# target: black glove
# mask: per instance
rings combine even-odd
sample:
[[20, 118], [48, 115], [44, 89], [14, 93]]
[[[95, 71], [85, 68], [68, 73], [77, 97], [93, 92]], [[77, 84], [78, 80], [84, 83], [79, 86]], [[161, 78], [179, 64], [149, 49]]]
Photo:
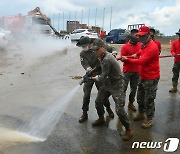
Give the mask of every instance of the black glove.
[[91, 77], [89, 77], [86, 75], [84, 76], [83, 77], [84, 82], [87, 82], [91, 80]]

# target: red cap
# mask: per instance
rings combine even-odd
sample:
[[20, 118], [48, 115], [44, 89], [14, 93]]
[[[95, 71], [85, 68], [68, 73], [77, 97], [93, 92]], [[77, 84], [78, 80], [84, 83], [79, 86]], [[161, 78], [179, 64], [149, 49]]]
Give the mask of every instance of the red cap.
[[148, 34], [150, 31], [149, 27], [145, 26], [141, 26], [143, 27], [140, 27], [138, 31], [138, 35], [142, 35], [140, 36]]

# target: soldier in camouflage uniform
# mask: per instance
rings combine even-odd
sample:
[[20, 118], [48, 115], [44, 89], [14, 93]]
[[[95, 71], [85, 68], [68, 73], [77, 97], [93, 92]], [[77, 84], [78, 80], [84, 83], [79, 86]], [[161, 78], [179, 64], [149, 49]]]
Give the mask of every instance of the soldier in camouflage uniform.
[[[83, 49], [80, 54], [81, 65], [83, 66], [83, 67], [87, 72], [92, 70], [94, 68], [100, 65], [99, 61], [95, 55], [95, 53], [90, 50], [90, 45], [92, 44], [93, 40], [88, 37], [84, 37], [80, 39], [80, 40], [77, 44], [77, 46], [82, 47]], [[80, 124], [88, 119], [88, 116], [87, 111], [89, 110], [90, 96], [92, 88], [94, 84], [94, 82], [98, 90], [102, 84], [100, 82], [96, 82], [91, 80], [89, 81], [84, 83], [83, 90], [84, 94], [83, 99], [83, 105], [82, 107], [83, 113], [79, 120]], [[104, 106], [105, 106], [107, 111], [109, 115], [109, 117], [114, 118], [114, 114], [111, 109], [110, 107], [110, 103], [108, 99], [107, 98], [104, 102]], [[101, 74], [101, 69], [96, 69], [93, 73], [92, 75], [96, 75]]]
[[172, 42], [171, 50], [171, 54], [175, 57], [174, 60], [174, 65], [172, 70], [173, 74], [172, 81], [172, 86], [173, 86], [169, 91], [169, 92], [174, 93], [178, 92], [177, 91], [178, 82], [180, 70], [180, 56], [177, 56], [177, 54], [180, 54], [180, 28], [178, 32], [175, 33], [177, 34], [179, 38]]
[[102, 70], [102, 74], [92, 77], [91, 79], [95, 81], [103, 82], [103, 86], [99, 89], [97, 97], [95, 103], [96, 103], [96, 107], [99, 118], [91, 125], [96, 126], [103, 125], [105, 124], [103, 103], [111, 94], [115, 103], [116, 111], [116, 112], [121, 122], [124, 126], [126, 129], [125, 135], [123, 136], [123, 140], [129, 140], [133, 137], [133, 132], [131, 126], [130, 127], [130, 122], [124, 109], [125, 101], [124, 89], [123, 88], [124, 82], [124, 78], [123, 76], [119, 65], [115, 58], [111, 54], [106, 51], [104, 43], [101, 39], [95, 39], [93, 43], [93, 45], [92, 50], [95, 51], [97, 57], [99, 58], [101, 65]]
[[[139, 73], [138, 66], [137, 64], [127, 63], [129, 62], [124, 62], [123, 65], [123, 71], [125, 78], [125, 84], [124, 88], [125, 94], [129, 83], [130, 83], [130, 91], [129, 98], [128, 109], [134, 111], [136, 111], [136, 109], [133, 103], [135, 101], [135, 97], [138, 83], [139, 79]], [[122, 56], [130, 56], [139, 52], [141, 44], [142, 43], [138, 42], [138, 38], [137, 36], [138, 30], [136, 29], [132, 29], [129, 38], [130, 36], [130, 40], [127, 43], [122, 46], [120, 54], [122, 58]]]
[[156, 94], [158, 83], [160, 76], [159, 55], [159, 51], [157, 46], [155, 42], [151, 39], [150, 34], [150, 30], [147, 26], [143, 26], [138, 30], [139, 40], [142, 44], [140, 52], [137, 53], [133, 56], [140, 56], [140, 58], [138, 59], [129, 58], [125, 57], [122, 57], [122, 60], [133, 64], [137, 64], [139, 65], [139, 69], [140, 79], [138, 87], [137, 98], [138, 108], [139, 112], [133, 120], [138, 121], [144, 119], [144, 115], [146, 112], [147, 118], [142, 124], [141, 127], [144, 128], [148, 128], [153, 125], [152, 124], [155, 110], [155, 105], [154, 101], [156, 97]]

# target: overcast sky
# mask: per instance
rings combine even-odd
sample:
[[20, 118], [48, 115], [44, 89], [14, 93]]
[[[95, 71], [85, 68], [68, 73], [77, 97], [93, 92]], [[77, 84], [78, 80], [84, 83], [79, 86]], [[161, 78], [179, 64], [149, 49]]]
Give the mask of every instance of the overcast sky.
[[[95, 13], [97, 8], [96, 26], [97, 25], [102, 27], [104, 25], [104, 29], [109, 33], [110, 27], [110, 18], [111, 6], [112, 8], [112, 16], [111, 29], [116, 28], [127, 28], [127, 25], [130, 24], [144, 23], [148, 26], [154, 27], [159, 30], [166, 35], [174, 35], [180, 28], [180, 0], [0, 0], [0, 16], [6, 16], [6, 15], [10, 16], [15, 15], [19, 13], [26, 15], [28, 11], [33, 9], [38, 6], [39, 6], [42, 12], [48, 16], [52, 18], [57, 19], [60, 12], [60, 26], [59, 24], [60, 29], [63, 29], [62, 15], [64, 12], [64, 17], [65, 21], [69, 19], [70, 14], [70, 20], [75, 20], [75, 13], [76, 15], [76, 20], [81, 22], [82, 10], [83, 12], [82, 23], [88, 23], [88, 14], [90, 10], [89, 25], [95, 25]], [[56, 28], [58, 27], [57, 20], [53, 22]], [[104, 20], [104, 24], [103, 23], [103, 11], [105, 7]], [[66, 28], [66, 24], [64, 22], [64, 29]]]

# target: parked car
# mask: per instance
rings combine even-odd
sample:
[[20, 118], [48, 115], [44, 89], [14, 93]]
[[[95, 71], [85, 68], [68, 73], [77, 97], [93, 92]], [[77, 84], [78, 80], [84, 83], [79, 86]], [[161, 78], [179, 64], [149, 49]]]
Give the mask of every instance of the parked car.
[[106, 42], [111, 43], [125, 43], [128, 39], [129, 33], [130, 32], [125, 29], [114, 29], [110, 31], [106, 37]]
[[11, 40], [12, 39], [12, 35], [11, 31], [7, 30], [4, 29], [0, 27], [0, 33], [1, 33], [5, 34], [7, 40]]
[[6, 35], [0, 32], [0, 49], [2, 49], [6, 48], [7, 44], [7, 40]]
[[75, 30], [71, 33], [70, 34], [71, 41], [76, 41], [80, 40], [80, 38], [87, 36], [87, 37], [92, 38], [98, 38], [98, 34], [93, 30], [85, 29], [77, 29]]

